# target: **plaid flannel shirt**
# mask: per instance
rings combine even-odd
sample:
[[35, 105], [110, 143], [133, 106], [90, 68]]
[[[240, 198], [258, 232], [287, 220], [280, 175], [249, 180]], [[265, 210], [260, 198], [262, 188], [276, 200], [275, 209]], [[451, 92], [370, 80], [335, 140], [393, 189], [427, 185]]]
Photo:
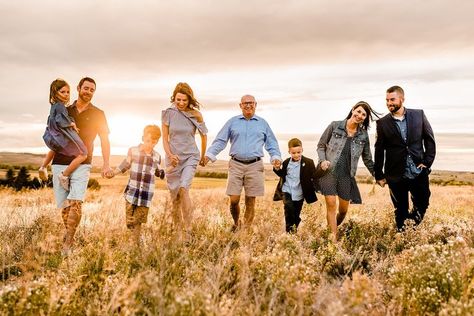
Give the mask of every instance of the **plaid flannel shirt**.
[[140, 146], [138, 146], [129, 148], [129, 154], [131, 157], [131, 162], [124, 158], [118, 169], [123, 173], [130, 168], [130, 177], [124, 192], [124, 196], [127, 201], [133, 205], [140, 206], [150, 207], [152, 198], [154, 193], [154, 177], [159, 174], [161, 158], [159, 154], [155, 151], [150, 154], [146, 154], [145, 152], [140, 150]]

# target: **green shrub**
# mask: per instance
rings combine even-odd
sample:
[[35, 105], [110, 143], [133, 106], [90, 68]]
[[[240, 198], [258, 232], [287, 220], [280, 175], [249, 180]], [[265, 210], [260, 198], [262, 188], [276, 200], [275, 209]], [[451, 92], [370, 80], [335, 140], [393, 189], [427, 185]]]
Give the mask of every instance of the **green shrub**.
[[44, 284], [39, 281], [35, 281], [27, 285], [19, 287], [6, 287], [0, 290], [0, 314], [4, 315], [46, 315], [49, 309], [50, 291], [47, 284]]
[[400, 299], [401, 307], [404, 313], [408, 312], [422, 315], [438, 313], [442, 305], [453, 299], [458, 300], [462, 297], [463, 291], [470, 286], [474, 264], [474, 254], [473, 250], [466, 246], [464, 240], [450, 239], [447, 244], [422, 245], [410, 249], [402, 253], [397, 259], [391, 272], [390, 281], [393, 293], [396, 298]]
[[88, 182], [88, 186], [87, 187], [92, 190], [99, 190], [101, 187], [99, 183], [96, 179], [92, 178], [90, 178]]

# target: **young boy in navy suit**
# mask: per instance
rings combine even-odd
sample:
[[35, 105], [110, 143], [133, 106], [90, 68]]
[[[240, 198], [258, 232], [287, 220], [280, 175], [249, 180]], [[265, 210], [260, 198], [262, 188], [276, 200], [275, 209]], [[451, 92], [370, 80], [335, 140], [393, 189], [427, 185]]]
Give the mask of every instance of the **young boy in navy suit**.
[[281, 170], [273, 168], [273, 171], [281, 178], [276, 188], [273, 200], [276, 201], [283, 200], [284, 206], [286, 233], [296, 233], [298, 226], [301, 221], [300, 215], [304, 200], [309, 204], [317, 201], [314, 183], [316, 180], [316, 168], [313, 160], [302, 155], [303, 149], [301, 140], [293, 137], [288, 143], [290, 157], [283, 162]]

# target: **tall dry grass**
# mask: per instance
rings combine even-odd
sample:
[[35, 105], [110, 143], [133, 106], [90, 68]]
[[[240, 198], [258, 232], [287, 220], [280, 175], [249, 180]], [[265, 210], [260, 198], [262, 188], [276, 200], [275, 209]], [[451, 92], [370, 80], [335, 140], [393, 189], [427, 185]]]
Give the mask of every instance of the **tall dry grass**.
[[261, 314], [284, 315], [423, 315], [427, 314], [456, 315], [474, 314], [474, 208], [474, 187], [432, 187], [432, 199], [426, 218], [420, 227], [398, 235], [394, 228], [393, 212], [387, 189], [378, 188], [370, 195], [371, 185], [360, 185], [364, 204], [351, 206], [347, 219], [340, 229], [340, 241], [336, 245], [328, 241], [324, 204], [320, 202], [304, 206], [302, 214], [303, 220], [297, 235], [285, 235], [282, 204], [271, 200], [274, 182], [268, 185], [266, 197], [258, 199], [254, 227], [235, 234], [230, 232], [231, 222], [224, 188], [213, 183], [214, 189], [192, 189], [191, 195], [195, 205], [195, 217], [191, 237], [183, 240], [171, 225], [169, 196], [165, 190], [157, 190], [144, 232], [144, 245], [139, 249], [129, 242], [129, 234], [125, 227], [122, 184], [115, 183], [96, 191], [89, 191], [72, 256], [64, 259], [60, 255], [62, 231], [60, 215], [55, 208], [51, 190], [16, 192], [4, 189], [0, 193], [0, 314], [51, 315], [256, 315]]

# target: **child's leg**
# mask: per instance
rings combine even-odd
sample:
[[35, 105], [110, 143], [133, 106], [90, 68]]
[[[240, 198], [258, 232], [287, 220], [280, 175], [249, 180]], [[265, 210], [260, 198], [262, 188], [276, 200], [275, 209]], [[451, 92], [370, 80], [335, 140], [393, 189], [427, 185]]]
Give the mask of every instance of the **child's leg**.
[[140, 222], [136, 222], [131, 229], [132, 237], [133, 240], [138, 246], [140, 242], [141, 230], [141, 224]]
[[149, 208], [144, 206], [137, 206], [135, 214], [135, 224], [132, 232], [135, 243], [136, 242], [137, 246], [143, 246], [141, 237], [142, 225], [146, 223], [149, 211]]
[[304, 200], [299, 200], [301, 201], [291, 201], [293, 202], [294, 210], [294, 221], [295, 227], [294, 226], [294, 231], [295, 233], [297, 229], [301, 221], [301, 220], [300, 216]]
[[49, 180], [48, 179], [48, 174], [47, 167], [50, 163], [54, 157], [54, 151], [52, 151], [50, 150], [46, 155], [43, 161], [41, 166], [38, 171], [40, 180], [45, 181]]
[[54, 151], [50, 150], [46, 155], [41, 166], [41, 167], [45, 167], [46, 168], [50, 163], [53, 159], [54, 157], [54, 153], [55, 155]]
[[84, 161], [87, 159], [87, 155], [78, 155], [68, 166], [63, 172], [63, 175], [67, 177], [69, 177], [72, 172]]
[[294, 216], [293, 202], [291, 199], [291, 195], [285, 192], [284, 191], [283, 196], [284, 211], [285, 219], [285, 229], [288, 233], [292, 231], [292, 227], [295, 225]]

